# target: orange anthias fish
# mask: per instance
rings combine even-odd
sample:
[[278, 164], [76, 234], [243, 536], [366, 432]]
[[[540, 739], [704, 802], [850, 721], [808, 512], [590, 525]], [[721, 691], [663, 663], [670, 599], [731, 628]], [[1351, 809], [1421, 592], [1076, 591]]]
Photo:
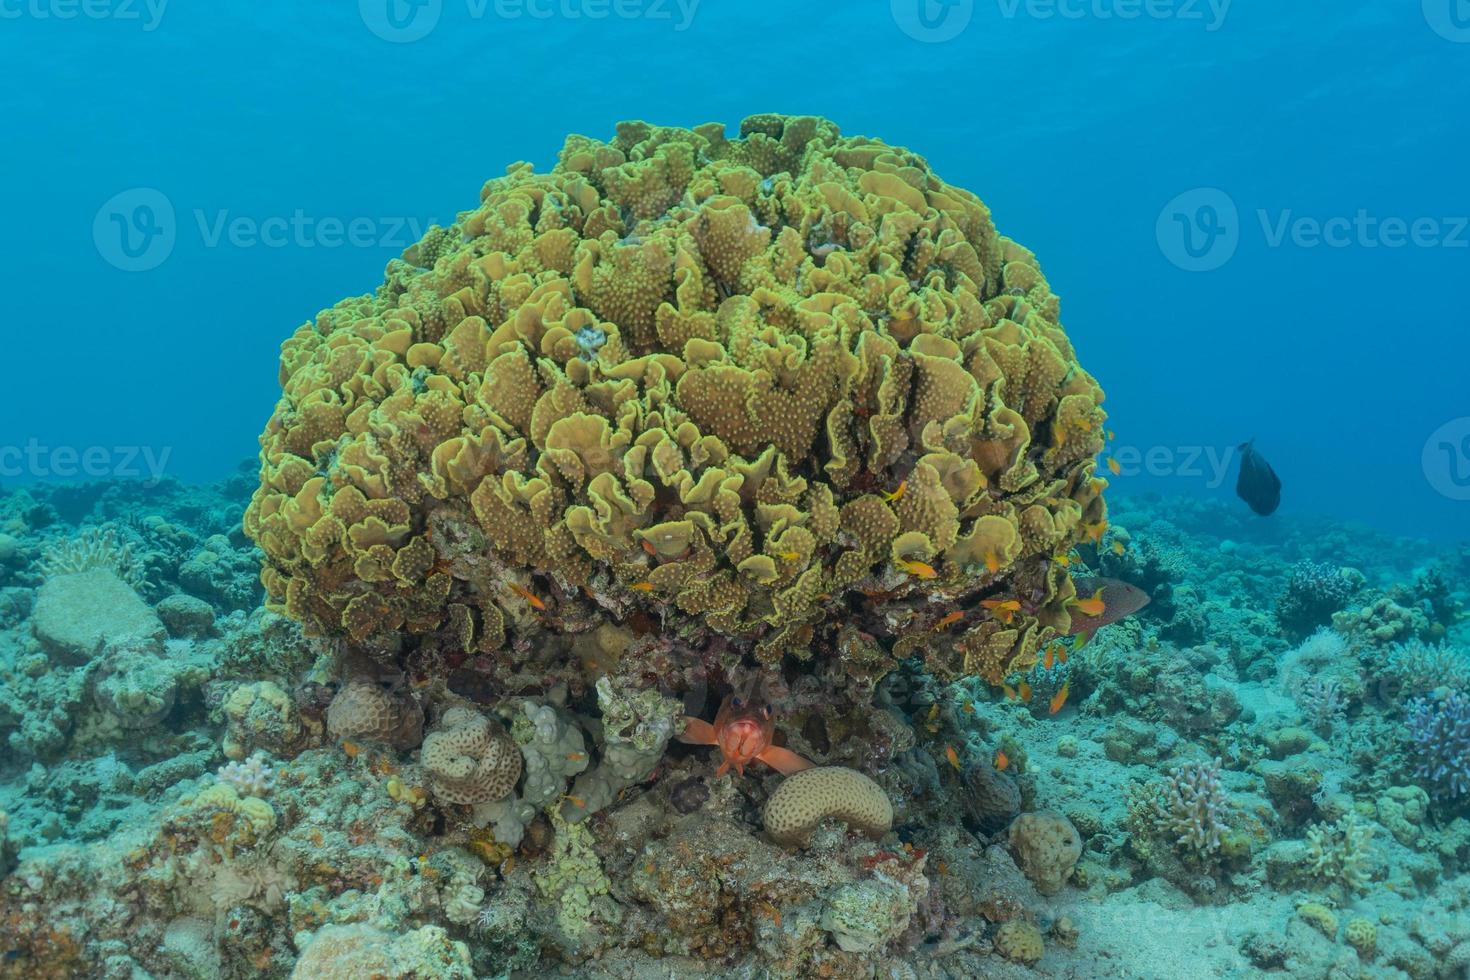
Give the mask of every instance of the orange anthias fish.
[[1116, 579], [1076, 576], [1073, 581], [1078, 593], [1089, 597], [1074, 601], [1069, 610], [1071, 617], [1070, 635], [1083, 635], [1083, 643], [1099, 628], [1122, 619], [1140, 610], [1149, 604], [1151, 597], [1138, 587]]
[[1049, 707], [1049, 714], [1055, 715], [1060, 710], [1067, 700], [1069, 693], [1070, 680], [1064, 682], [1061, 688], [1055, 693], [1050, 702]]
[[1012, 599], [1006, 600], [991, 599], [983, 600], [979, 603], [983, 608], [991, 610], [1002, 623], [1009, 624], [1021, 607], [1019, 600]]
[[513, 582], [508, 585], [512, 591], [523, 599], [536, 610], [541, 611], [545, 611], [547, 607], [544, 601], [528, 589]]
[[758, 759], [780, 772], [787, 775], [815, 766], [812, 762], [789, 750], [772, 744], [775, 727], [774, 717], [770, 706], [754, 699], [732, 694], [723, 701], [713, 724], [686, 715], [684, 732], [678, 737], [680, 741], [691, 744], [714, 745], [720, 749], [723, 760], [715, 774], [722, 775], [732, 766], [743, 776], [744, 767], [753, 760]]
[[922, 579], [932, 579], [937, 577], [938, 573], [930, 564], [921, 561], [908, 559], [901, 559], [897, 563], [902, 569], [910, 574]]
[[1072, 605], [1086, 616], [1101, 617], [1106, 611], [1106, 604], [1103, 597], [1104, 589], [1100, 587], [1089, 598], [1072, 600]]

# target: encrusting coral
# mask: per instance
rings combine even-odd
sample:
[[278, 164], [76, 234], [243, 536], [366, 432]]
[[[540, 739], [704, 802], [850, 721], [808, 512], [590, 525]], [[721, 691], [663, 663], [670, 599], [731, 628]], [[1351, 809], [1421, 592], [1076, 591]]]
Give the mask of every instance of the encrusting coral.
[[[652, 614], [688, 643], [722, 637], [767, 664], [836, 649], [834, 624], [846, 618], [892, 640], [893, 660], [923, 651], [940, 674], [975, 673], [995, 681], [1034, 662], [1038, 646], [1067, 628], [1074, 585], [1053, 557], [1100, 533], [1106, 516], [1093, 456], [1103, 447], [1102, 390], [1080, 364], [1058, 320], [1058, 303], [1030, 252], [997, 233], [982, 202], [934, 175], [922, 157], [872, 139], [848, 137], [819, 117], [748, 117], [734, 140], [716, 123], [689, 130], [623, 122], [611, 143], [573, 135], [550, 174], [520, 163], [484, 187], [480, 205], [403, 253], [376, 294], [347, 300], [302, 327], [282, 346], [282, 398], [262, 437], [260, 480], [244, 526], [265, 553], [268, 598], [312, 630], [430, 665], [471, 652], [492, 654], [553, 631]], [[940, 635], [933, 626], [948, 611], [991, 595], [1018, 598], [1022, 611], [1004, 619], [977, 612]]]

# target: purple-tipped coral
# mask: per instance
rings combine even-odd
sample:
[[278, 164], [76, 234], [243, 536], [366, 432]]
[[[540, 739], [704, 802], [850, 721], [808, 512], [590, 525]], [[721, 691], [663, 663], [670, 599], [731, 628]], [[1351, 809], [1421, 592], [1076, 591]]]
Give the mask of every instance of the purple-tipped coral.
[[241, 795], [264, 797], [271, 792], [275, 784], [275, 773], [264, 753], [256, 752], [243, 762], [231, 761], [220, 767], [217, 772], [217, 776], [220, 781], [230, 784]]
[[1470, 696], [1455, 691], [1441, 698], [1423, 698], [1410, 702], [1408, 720], [1409, 733], [1418, 762], [1415, 775], [1422, 780], [1433, 797], [1440, 802], [1458, 801], [1470, 795]]

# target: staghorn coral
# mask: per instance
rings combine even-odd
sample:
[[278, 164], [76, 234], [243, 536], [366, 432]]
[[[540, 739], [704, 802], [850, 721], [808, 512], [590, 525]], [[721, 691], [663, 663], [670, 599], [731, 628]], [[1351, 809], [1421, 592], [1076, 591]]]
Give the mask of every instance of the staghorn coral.
[[1416, 638], [1392, 647], [1385, 654], [1383, 670], [1387, 677], [1396, 683], [1399, 694], [1412, 697], [1426, 694], [1441, 686], [1454, 690], [1470, 689], [1470, 658], [1458, 649], [1442, 642], [1431, 645]]
[[834, 818], [873, 837], [880, 837], [891, 828], [893, 819], [892, 805], [883, 789], [869, 777], [853, 769], [828, 766], [803, 770], [786, 778], [767, 800], [763, 813], [764, 827], [776, 843], [806, 847], [816, 829], [825, 819]]
[[[894, 638], [893, 658], [924, 651], [940, 673], [974, 672], [993, 681], [1028, 665], [1040, 643], [1068, 628], [1072, 581], [1049, 557], [1069, 550], [1106, 519], [1093, 456], [1102, 448], [1102, 390], [1081, 367], [1058, 319], [1058, 303], [1030, 252], [997, 233], [982, 202], [933, 175], [922, 157], [869, 138], [845, 137], [824, 119], [765, 115], [746, 119], [736, 140], [714, 123], [690, 130], [624, 122], [611, 142], [571, 136], [550, 174], [520, 163], [484, 187], [480, 205], [403, 253], [375, 295], [346, 300], [302, 327], [282, 345], [280, 402], [262, 437], [260, 479], [244, 527], [266, 554], [262, 579], [271, 602], [308, 626], [392, 654], [404, 633], [425, 662], [535, 637], [557, 624], [623, 620], [644, 609], [691, 643], [719, 634], [768, 664], [833, 646], [834, 611], [856, 607], [867, 628]], [[1024, 611], [1007, 621], [980, 614], [943, 636], [932, 631], [933, 609], [1000, 592], [1021, 597]]]
[[275, 787], [276, 774], [264, 753], [257, 751], [244, 761], [230, 761], [221, 766], [216, 773], [219, 780], [230, 785], [240, 794], [262, 798], [268, 796]]

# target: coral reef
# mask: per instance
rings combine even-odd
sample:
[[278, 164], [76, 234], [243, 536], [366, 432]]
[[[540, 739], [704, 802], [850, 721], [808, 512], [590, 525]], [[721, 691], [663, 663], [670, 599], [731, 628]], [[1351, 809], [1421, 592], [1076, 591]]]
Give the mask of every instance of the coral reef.
[[[999, 679], [1068, 627], [1075, 587], [1054, 561], [1105, 525], [1094, 455], [1103, 445], [1101, 389], [1081, 367], [1058, 321], [1058, 303], [1029, 252], [997, 233], [983, 204], [935, 176], [921, 157], [871, 139], [844, 137], [826, 119], [767, 115], [745, 119], [735, 140], [714, 124], [687, 130], [624, 122], [612, 142], [572, 136], [547, 175], [520, 163], [484, 187], [479, 206], [406, 251], [376, 295], [347, 300], [300, 328], [282, 347], [283, 396], [262, 438], [260, 481], [244, 526], [267, 555], [263, 580], [272, 602], [319, 634], [343, 636], [430, 675], [470, 653], [489, 655], [491, 674], [507, 682], [549, 635], [657, 616], [663, 633], [694, 647], [723, 642], [771, 666], [785, 657], [840, 656], [836, 624], [854, 622], [892, 647], [870, 671], [922, 651], [936, 671]], [[1021, 597], [1016, 616], [976, 615], [940, 634], [933, 624], [946, 610], [997, 594]]]
[[[1112, 495], [1107, 525], [1094, 469], [1100, 394], [1057, 327], [1057, 304], [1028, 253], [997, 235], [978, 200], [937, 180], [921, 158], [807, 118], [747, 119], [740, 135], [625, 124], [611, 142], [572, 137], [551, 175], [520, 165], [487, 186], [480, 206], [405, 252], [377, 293], [329, 309], [285, 345], [282, 400], [257, 462], [217, 484], [24, 486], [0, 497], [0, 977], [766, 977], [1270, 976], [1386, 980], [1459, 976], [1470, 962], [1470, 822], [1465, 779], [1469, 553], [1285, 512], [1264, 523], [1226, 501]], [[1144, 612], [1071, 640], [1072, 576], [1113, 575], [1154, 598]], [[721, 766], [724, 753], [682, 740], [738, 696], [753, 725], [729, 730], [815, 767]]]

